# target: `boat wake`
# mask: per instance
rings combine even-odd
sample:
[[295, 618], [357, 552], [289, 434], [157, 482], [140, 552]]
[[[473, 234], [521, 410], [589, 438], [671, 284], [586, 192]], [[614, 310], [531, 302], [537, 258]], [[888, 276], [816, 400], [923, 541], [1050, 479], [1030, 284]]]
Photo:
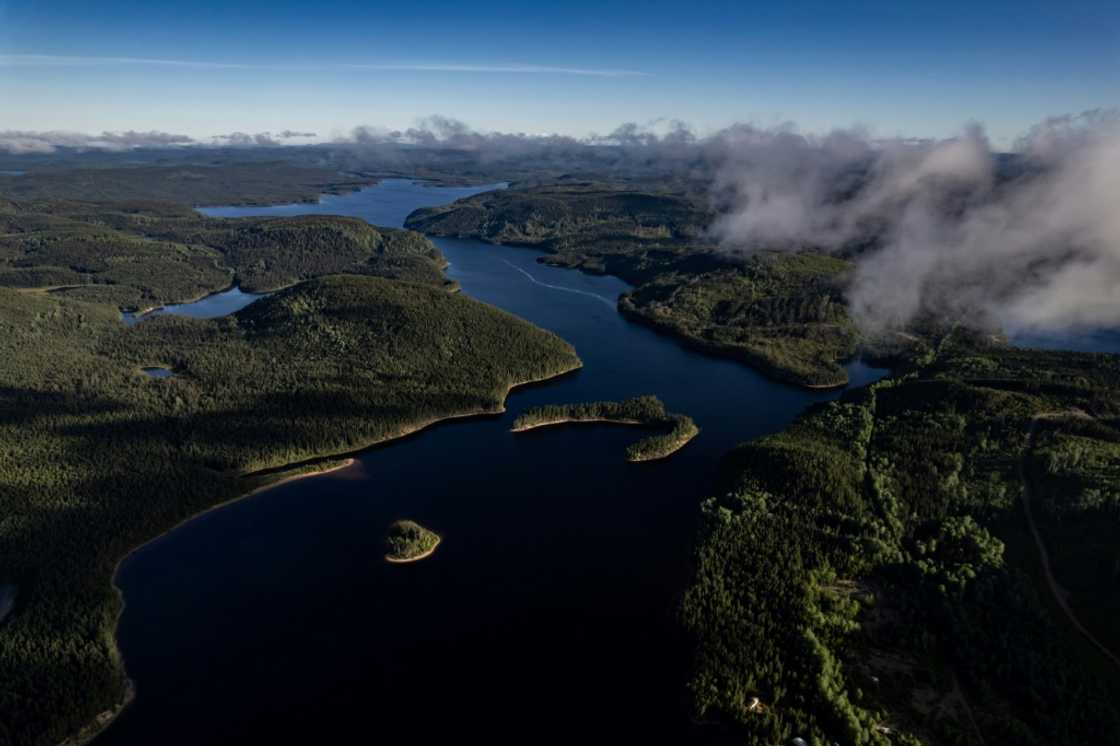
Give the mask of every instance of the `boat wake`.
[[616, 302], [604, 296], [588, 291], [556, 285], [543, 282], [532, 276], [529, 272], [507, 260], [502, 259], [503, 262], [523, 275], [532, 283], [544, 287], [555, 290], [587, 296], [603, 302], [612, 308], [616, 307]]

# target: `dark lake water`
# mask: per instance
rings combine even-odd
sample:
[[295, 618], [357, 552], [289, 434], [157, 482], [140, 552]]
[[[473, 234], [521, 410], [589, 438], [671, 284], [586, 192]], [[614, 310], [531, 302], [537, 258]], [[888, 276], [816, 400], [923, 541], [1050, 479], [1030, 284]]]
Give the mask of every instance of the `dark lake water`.
[[232, 314], [268, 294], [245, 293], [235, 286], [223, 291], [206, 296], [194, 302], [164, 306], [140, 314], [134, 313], [122, 313], [122, 319], [125, 324], [130, 326], [150, 317], [165, 314], [178, 315], [201, 319], [217, 318]]
[[4, 621], [14, 608], [17, 595], [17, 587], [10, 585], [0, 584], [0, 622]]
[[175, 373], [168, 368], [152, 366], [153, 367], [145, 367], [141, 369], [143, 373], [150, 377], [160, 379], [172, 377]]
[[[98, 746], [239, 743], [297, 744], [480, 741], [487, 743], [685, 743], [691, 739], [681, 701], [686, 659], [672, 616], [686, 575], [698, 506], [720, 456], [738, 442], [782, 428], [810, 403], [834, 398], [836, 392], [806, 392], [766, 380], [745, 366], [686, 350], [671, 339], [620, 318], [613, 305], [625, 282], [538, 265], [531, 250], [437, 239], [465, 293], [554, 331], [574, 345], [586, 365], [578, 373], [512, 393], [505, 415], [448, 423], [366, 453], [350, 469], [288, 484], [203, 515], [134, 553], [117, 574], [127, 605], [118, 631], [126, 665], [138, 688], [136, 701], [97, 742]], [[671, 410], [692, 415], [703, 432], [672, 459], [644, 464], [625, 463], [624, 448], [641, 434], [611, 425], [545, 429], [515, 436], [507, 431], [518, 412], [537, 404], [630, 397], [650, 393], [660, 396]], [[445, 203], [478, 190], [437, 188], [397, 181], [311, 205], [205, 210], [215, 216], [345, 213], [383, 225], [399, 225], [415, 207]], [[413, 518], [444, 537], [434, 556], [417, 564], [391, 565], [383, 561], [383, 532], [397, 518]], [[883, 373], [857, 364], [852, 379], [863, 383]]]

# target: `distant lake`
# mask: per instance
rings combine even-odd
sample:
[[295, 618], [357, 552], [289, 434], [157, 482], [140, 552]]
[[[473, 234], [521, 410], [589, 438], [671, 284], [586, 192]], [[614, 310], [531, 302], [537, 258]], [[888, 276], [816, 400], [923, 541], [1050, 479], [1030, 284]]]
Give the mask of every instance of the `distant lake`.
[[[687, 743], [691, 737], [682, 688], [688, 659], [673, 616], [687, 573], [699, 506], [722, 455], [739, 442], [783, 428], [808, 405], [838, 397], [838, 392], [806, 391], [770, 381], [742, 364], [690, 351], [672, 339], [620, 317], [612, 303], [628, 287], [622, 280], [540, 265], [535, 251], [464, 240], [436, 239], [464, 293], [552, 330], [574, 345], [586, 366], [571, 376], [513, 392], [504, 415], [448, 423], [363, 454], [352, 468], [279, 487], [203, 515], [133, 554], [116, 577], [127, 601], [118, 636], [138, 698], [99, 740], [98, 746], [196, 746], [221, 743], [306, 744], [481, 741], [488, 744]], [[656, 393], [671, 411], [692, 415], [702, 433], [669, 460], [635, 465], [624, 460], [625, 447], [641, 435], [627, 428], [593, 425], [510, 434], [510, 424], [527, 406], [620, 398]], [[430, 187], [407, 181], [387, 181], [375, 187], [312, 204], [203, 210], [210, 216], [344, 214], [395, 227], [416, 207], [447, 203], [480, 189]], [[416, 564], [393, 566], [383, 561], [383, 537], [392, 520], [411, 517], [444, 537], [434, 556]], [[865, 383], [886, 373], [857, 363], [850, 366], [853, 382]]]
[[21, 176], [25, 174], [25, 171], [15, 170], [0, 170], [0, 175], [11, 176]]
[[237, 286], [227, 290], [209, 295], [194, 302], [164, 306], [140, 314], [134, 313], [123, 313], [122, 318], [125, 324], [130, 326], [152, 316], [167, 314], [203, 319], [222, 317], [233, 313], [268, 295], [269, 294], [247, 293], [242, 291]]
[[1014, 345], [1021, 347], [1054, 350], [1068, 350], [1084, 352], [1095, 352], [1120, 354], [1120, 330], [1112, 329], [1073, 329], [1069, 330], [1047, 330], [1025, 331], [1011, 335], [1010, 340]]

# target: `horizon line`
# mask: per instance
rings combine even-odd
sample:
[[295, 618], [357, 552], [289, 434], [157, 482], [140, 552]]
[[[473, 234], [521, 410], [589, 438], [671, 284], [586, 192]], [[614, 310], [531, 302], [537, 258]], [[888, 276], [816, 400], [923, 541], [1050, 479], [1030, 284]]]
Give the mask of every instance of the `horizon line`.
[[516, 63], [497, 64], [397, 62], [393, 63], [331, 62], [314, 64], [252, 63], [131, 57], [78, 56], [39, 54], [0, 54], [0, 66], [24, 66], [69, 67], [118, 65], [125, 66], [176, 67], [195, 69], [297, 71], [336, 70], [363, 70], [397, 72], [440, 72], [496, 74], [532, 74], [614, 78], [631, 77], [650, 77], [649, 73], [637, 70], [608, 68], [587, 68]]

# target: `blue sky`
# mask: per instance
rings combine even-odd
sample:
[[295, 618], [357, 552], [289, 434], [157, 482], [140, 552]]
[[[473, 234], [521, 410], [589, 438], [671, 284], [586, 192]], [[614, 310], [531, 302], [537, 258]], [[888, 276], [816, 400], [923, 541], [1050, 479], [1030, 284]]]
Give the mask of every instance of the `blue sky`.
[[946, 136], [973, 120], [983, 123], [1003, 143], [1045, 116], [1120, 105], [1120, 2], [834, 2], [753, 4], [748, 2], [442, 2], [224, 2], [0, 0], [0, 129], [161, 130], [204, 136], [234, 131], [311, 130], [330, 137], [360, 124], [402, 128], [429, 114], [451, 115], [484, 130], [569, 133], [607, 132], [623, 121], [684, 120], [704, 132], [741, 120], [767, 125], [793, 120], [806, 132], [860, 124], [881, 135]]

